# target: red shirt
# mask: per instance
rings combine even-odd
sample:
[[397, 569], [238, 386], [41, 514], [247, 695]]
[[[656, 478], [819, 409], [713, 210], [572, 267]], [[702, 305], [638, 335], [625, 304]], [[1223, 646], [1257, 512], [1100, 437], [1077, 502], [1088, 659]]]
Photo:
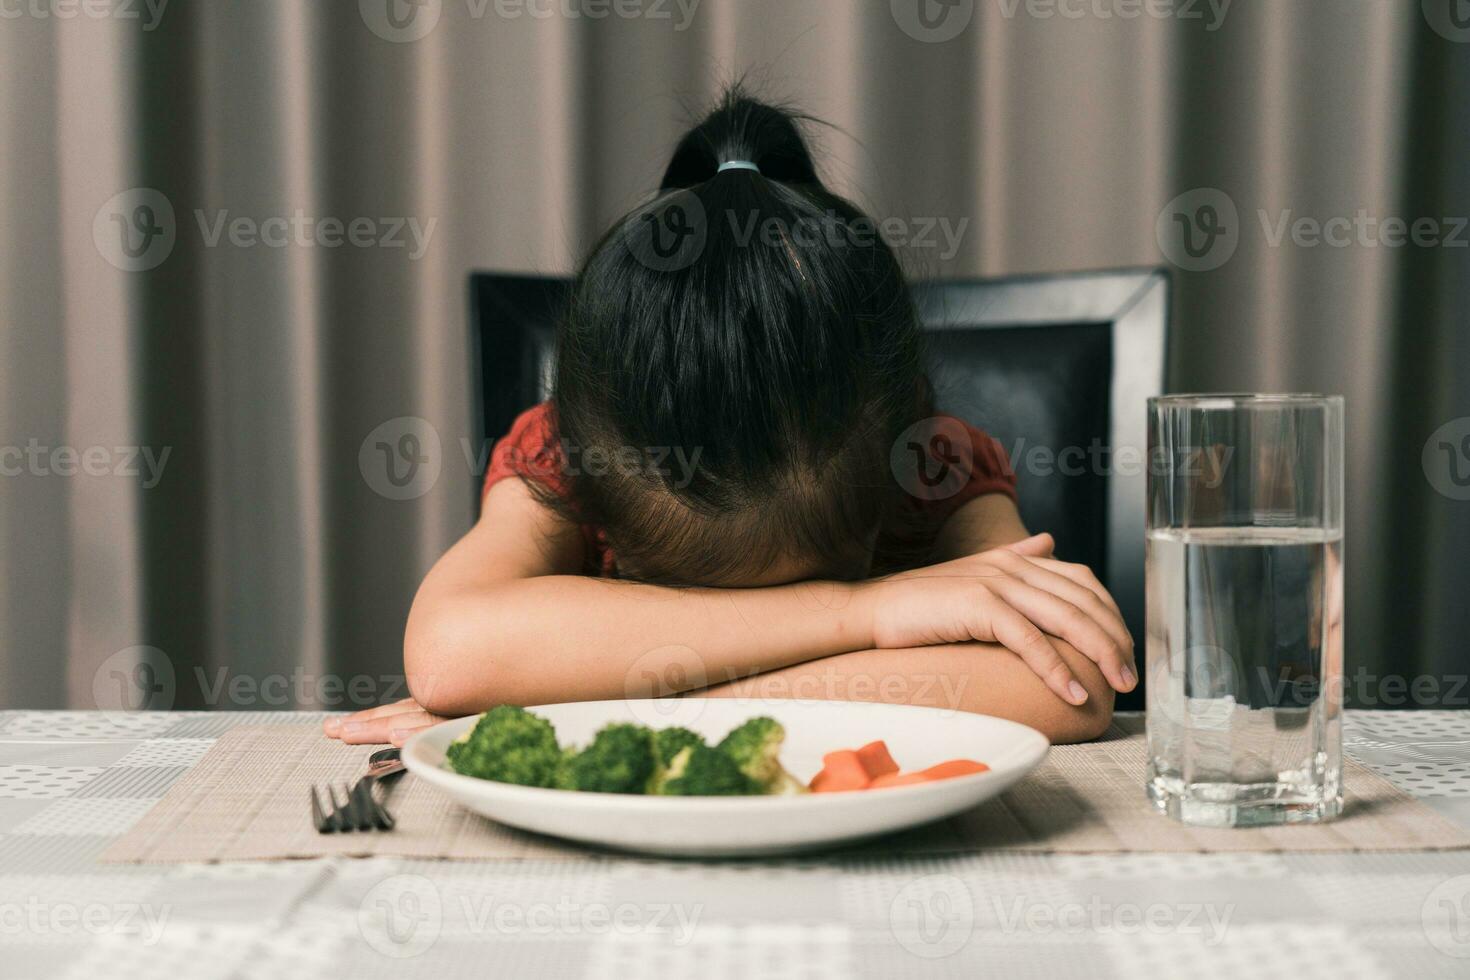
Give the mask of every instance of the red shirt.
[[[935, 528], [963, 504], [984, 494], [999, 493], [1016, 500], [1016, 477], [999, 442], [981, 430], [951, 416], [935, 416], [909, 429], [893, 452], [893, 474], [905, 487], [909, 505], [926, 518], [925, 523]], [[535, 480], [559, 496], [566, 497], [571, 491], [565, 471], [565, 455], [550, 412], [550, 401], [524, 411], [493, 448], [483, 484], [482, 495], [497, 482], [513, 477]], [[616, 576], [616, 562], [602, 528], [585, 524], [581, 529], [586, 548], [588, 573], [604, 577]], [[880, 558], [885, 550], [885, 536], [880, 534], [878, 549]]]

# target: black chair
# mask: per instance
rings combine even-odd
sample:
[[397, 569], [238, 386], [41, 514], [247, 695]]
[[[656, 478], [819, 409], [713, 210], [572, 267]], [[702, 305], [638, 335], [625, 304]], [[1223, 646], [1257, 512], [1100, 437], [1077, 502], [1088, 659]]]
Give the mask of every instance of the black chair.
[[[1028, 527], [1053, 532], [1059, 557], [1091, 566], [1117, 599], [1141, 652], [1144, 633], [1145, 399], [1163, 392], [1169, 307], [1169, 281], [1165, 271], [1148, 269], [920, 284], [914, 292], [922, 320], [930, 335], [931, 369], [939, 410], [969, 420], [1001, 441], [1018, 475], [1022, 516]], [[503, 434], [518, 413], [548, 396], [555, 324], [570, 287], [567, 279], [477, 272], [471, 276], [472, 390], [480, 398], [472, 422], [480, 441]], [[1118, 701], [1119, 708], [1142, 707], [1142, 686]]]

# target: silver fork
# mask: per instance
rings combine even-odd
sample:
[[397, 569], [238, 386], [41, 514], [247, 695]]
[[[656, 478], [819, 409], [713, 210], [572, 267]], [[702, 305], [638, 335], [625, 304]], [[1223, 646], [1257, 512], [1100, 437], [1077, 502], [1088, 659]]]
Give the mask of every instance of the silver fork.
[[399, 749], [391, 748], [375, 752], [369, 758], [368, 770], [350, 789], [342, 783], [342, 801], [338, 800], [337, 792], [329, 783], [322, 788], [331, 809], [325, 808], [314, 785], [309, 791], [313, 822], [319, 833], [380, 830], [391, 830], [395, 822], [385, 806], [375, 800], [371, 789], [378, 781], [394, 776], [404, 771]]

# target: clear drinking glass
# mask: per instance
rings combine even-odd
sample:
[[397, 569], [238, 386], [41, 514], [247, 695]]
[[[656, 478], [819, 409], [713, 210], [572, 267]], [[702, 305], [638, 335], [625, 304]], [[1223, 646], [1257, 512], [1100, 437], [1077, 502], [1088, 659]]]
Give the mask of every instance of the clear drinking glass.
[[1246, 826], [1327, 820], [1341, 812], [1341, 715], [1343, 636], [1343, 403], [1341, 398], [1312, 395], [1179, 395], [1149, 399], [1149, 458], [1146, 550], [1147, 792], [1161, 810], [1186, 823], [1211, 826]]

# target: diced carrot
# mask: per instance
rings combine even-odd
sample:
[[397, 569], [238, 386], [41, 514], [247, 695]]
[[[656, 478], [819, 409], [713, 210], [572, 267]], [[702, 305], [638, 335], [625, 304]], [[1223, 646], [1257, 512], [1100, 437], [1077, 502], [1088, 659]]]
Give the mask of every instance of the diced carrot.
[[988, 765], [970, 760], [962, 759], [946, 761], [922, 770], [922, 774], [933, 780], [939, 780], [989, 771]]
[[867, 744], [857, 750], [858, 757], [869, 776], [875, 779], [881, 775], [892, 774], [899, 772], [899, 767], [892, 757], [886, 745], [881, 739]]
[[812, 792], [834, 792], [866, 789], [871, 780], [857, 753], [852, 750], [841, 750], [823, 755], [824, 768], [812, 780], [810, 786]]
[[919, 784], [987, 771], [989, 767], [982, 763], [961, 759], [947, 761], [923, 770], [904, 773], [889, 773], [875, 777], [869, 785], [870, 789]]

